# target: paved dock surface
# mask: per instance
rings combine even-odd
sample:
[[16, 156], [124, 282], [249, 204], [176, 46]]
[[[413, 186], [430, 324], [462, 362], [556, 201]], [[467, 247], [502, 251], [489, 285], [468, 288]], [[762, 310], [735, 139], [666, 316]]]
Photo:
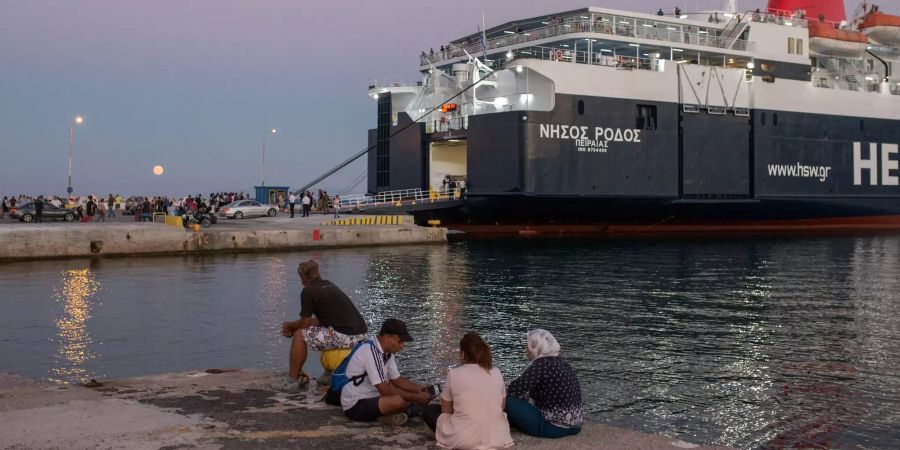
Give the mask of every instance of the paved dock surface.
[[[13, 375], [0, 374], [0, 433], [3, 449], [156, 449], [160, 448], [241, 449], [277, 449], [316, 448], [360, 450], [365, 448], [402, 449], [437, 449], [432, 433], [418, 417], [399, 427], [348, 421], [339, 408], [319, 402], [307, 404], [305, 394], [291, 395], [273, 391], [268, 385], [280, 375], [267, 371], [230, 369], [208, 370], [104, 381], [97, 386], [59, 385], [37, 382]], [[600, 424], [586, 424], [579, 435], [556, 440], [531, 438], [514, 430], [515, 448], [538, 449], [657, 449], [706, 448], [666, 436], [646, 434]]]
[[219, 219], [218, 223], [198, 232], [186, 230], [182, 227], [149, 222], [137, 222], [122, 220], [107, 222], [83, 223], [50, 222], [44, 223], [19, 223], [6, 219], [0, 222], [0, 260], [20, 260], [29, 259], [119, 255], [184, 254], [218, 252], [248, 252], [333, 247], [345, 247], [437, 243], [446, 243], [446, 229], [415, 226], [411, 217], [405, 217], [401, 224], [380, 224], [374, 219], [372, 224], [345, 226], [325, 223], [334, 220], [331, 215], [318, 215], [305, 218], [279, 215], [275, 217], [266, 217], [238, 220]]
[[[437, 449], [431, 431], [417, 417], [400, 427], [351, 422], [344, 417], [340, 408], [319, 403], [305, 403], [305, 394], [290, 395], [273, 391], [268, 385], [280, 376], [272, 372], [240, 369], [212, 369], [201, 371], [103, 381], [99, 386], [57, 385], [37, 382], [13, 375], [0, 374], [0, 446], [13, 449], [176, 449], [189, 448], [212, 449], [282, 449], [311, 448], [334, 449]], [[514, 431], [516, 448], [537, 449], [650, 449], [705, 448], [667, 436], [646, 434], [601, 424], [586, 424], [579, 435], [556, 440], [536, 439]]]

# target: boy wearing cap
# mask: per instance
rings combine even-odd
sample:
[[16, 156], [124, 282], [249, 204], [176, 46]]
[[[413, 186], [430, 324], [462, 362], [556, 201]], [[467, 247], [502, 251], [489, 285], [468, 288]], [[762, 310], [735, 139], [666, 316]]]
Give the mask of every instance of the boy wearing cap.
[[423, 387], [400, 375], [394, 355], [402, 350], [406, 343], [414, 340], [409, 334], [405, 323], [398, 319], [386, 319], [377, 337], [369, 343], [365, 343], [353, 354], [346, 367], [346, 373], [348, 378], [364, 374], [362, 382], [358, 384], [352, 382], [345, 385], [341, 391], [341, 404], [346, 416], [353, 421], [372, 421], [377, 420], [394, 425], [402, 425], [409, 418], [405, 412], [412, 402], [426, 406], [430, 400], [429, 394], [423, 391]]

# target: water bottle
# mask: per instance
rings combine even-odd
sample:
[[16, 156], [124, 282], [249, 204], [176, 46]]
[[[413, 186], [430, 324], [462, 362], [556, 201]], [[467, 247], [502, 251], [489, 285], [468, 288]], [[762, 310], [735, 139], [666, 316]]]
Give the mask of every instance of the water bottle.
[[314, 377], [310, 377], [309, 381], [306, 399], [306, 404], [311, 404], [316, 401], [317, 389], [317, 379]]

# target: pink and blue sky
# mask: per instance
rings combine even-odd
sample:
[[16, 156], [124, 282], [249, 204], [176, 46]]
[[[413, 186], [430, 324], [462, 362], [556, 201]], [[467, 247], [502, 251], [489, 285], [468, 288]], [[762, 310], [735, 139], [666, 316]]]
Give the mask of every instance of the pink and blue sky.
[[[139, 193], [179, 194], [248, 189], [259, 182], [261, 142], [266, 129], [277, 128], [278, 134], [267, 139], [266, 182], [298, 187], [366, 146], [367, 129], [375, 126], [375, 104], [365, 96], [370, 79], [398, 76], [416, 80], [419, 51], [474, 32], [484, 12], [488, 27], [512, 20], [592, 5], [654, 13], [659, 7], [670, 13], [676, 3], [685, 11], [714, 9], [720, 1], [649, 0], [563, 1], [493, 0], [414, 1], [224, 0], [0, 0], [0, 196], [23, 193], [64, 194], [66, 186], [68, 129], [74, 115], [83, 115], [86, 122], [76, 128], [72, 178], [76, 194]], [[366, 169], [360, 160], [321, 185], [334, 193]], [[763, 0], [737, 2], [741, 11], [766, 6]], [[157, 164], [166, 167], [165, 175], [156, 178], [150, 170]], [[889, 1], [881, 9], [896, 13], [897, 5]], [[847, 2], [848, 15], [857, 6]]]

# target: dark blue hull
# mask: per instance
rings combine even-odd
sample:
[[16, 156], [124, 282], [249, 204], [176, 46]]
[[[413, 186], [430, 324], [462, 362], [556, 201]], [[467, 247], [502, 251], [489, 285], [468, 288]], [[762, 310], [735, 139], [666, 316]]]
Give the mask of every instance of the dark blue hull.
[[[887, 228], [900, 229], [900, 189], [898, 164], [899, 120], [892, 120], [751, 109], [748, 115], [685, 111], [679, 104], [620, 99], [558, 95], [554, 110], [500, 113], [472, 116], [462, 138], [467, 139], [467, 180], [469, 189], [462, 201], [441, 205], [419, 205], [410, 210], [420, 225], [436, 219], [449, 228], [509, 231], [526, 229], [662, 231], [700, 229]], [[423, 126], [389, 142], [393, 179], [398, 185], [428, 188], [428, 144], [443, 137], [424, 133]], [[388, 190], [378, 186], [370, 175], [370, 191]]]

